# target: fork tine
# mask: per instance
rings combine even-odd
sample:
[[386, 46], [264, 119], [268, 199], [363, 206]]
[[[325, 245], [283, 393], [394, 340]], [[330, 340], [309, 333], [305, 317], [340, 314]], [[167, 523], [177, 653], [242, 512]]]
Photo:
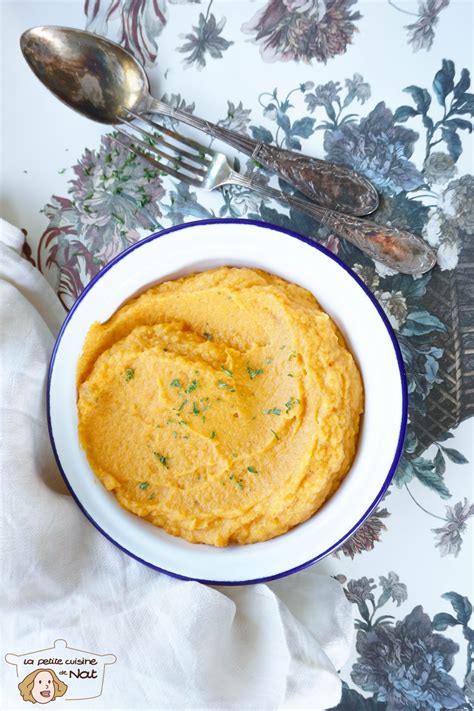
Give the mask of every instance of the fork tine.
[[[185, 150], [180, 147], [166, 141], [161, 137], [157, 137], [149, 132], [139, 125], [123, 118], [122, 123], [126, 124], [136, 131], [140, 133], [144, 136], [164, 146], [180, 153], [180, 155], [184, 156], [199, 164], [207, 167], [210, 163], [210, 161], [196, 154], [191, 153]], [[187, 145], [182, 139], [184, 138], [175, 133], [174, 140], [182, 142]], [[159, 128], [162, 132], [164, 127], [160, 126]]]
[[[180, 147], [164, 141], [162, 137], [154, 135], [137, 126], [130, 122], [125, 121], [126, 125], [130, 126], [134, 130], [145, 136], [149, 140], [148, 150], [152, 152], [155, 151], [162, 156], [170, 160], [179, 161], [181, 166], [188, 167], [189, 172], [197, 173], [203, 176], [206, 176], [206, 170], [203, 169], [203, 162], [196, 157], [186, 151], [180, 149]], [[169, 148], [177, 154], [177, 156], [172, 155], [172, 156], [157, 149], [156, 144]], [[188, 156], [199, 165], [190, 165], [183, 161], [183, 156], [187, 157]], [[120, 126], [116, 126], [116, 129], [134, 139], [135, 139], [135, 136], [131, 136], [124, 131]], [[209, 164], [204, 163], [206, 169]]]
[[150, 163], [161, 171], [177, 179], [194, 186], [198, 186], [200, 185], [199, 181], [193, 180], [188, 176], [180, 173], [168, 166], [161, 163], [148, 154], [143, 153], [130, 145], [123, 142], [111, 135], [112, 140], [127, 150]]
[[[161, 150], [155, 145], [151, 145], [143, 141], [135, 136], [131, 135], [119, 126], [117, 126], [116, 130], [134, 143], [140, 146], [149, 153], [158, 155], [163, 158], [172, 162], [177, 170], [185, 170], [189, 173], [191, 178], [196, 178], [198, 185], [200, 181], [198, 180], [199, 176], [202, 178], [206, 175], [206, 171], [202, 170], [196, 166], [190, 165], [181, 159], [178, 151], [177, 150], [178, 156], [171, 155]], [[155, 143], [161, 144], [160, 140], [154, 137], [150, 136], [151, 140]], [[160, 165], [164, 165], [161, 162]]]
[[198, 151], [200, 153], [207, 153], [209, 156], [214, 157], [215, 151], [193, 140], [183, 136], [178, 135], [177, 133], [167, 128], [156, 123], [144, 115], [138, 114], [128, 109], [126, 109], [128, 113], [132, 115], [135, 118], [140, 120], [158, 130], [161, 131], [168, 136], [182, 142]]

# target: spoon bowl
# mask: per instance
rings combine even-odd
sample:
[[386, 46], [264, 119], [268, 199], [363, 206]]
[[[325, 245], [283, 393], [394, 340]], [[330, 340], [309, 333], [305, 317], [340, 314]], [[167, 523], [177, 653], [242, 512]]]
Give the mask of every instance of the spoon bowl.
[[20, 40], [21, 49], [28, 64], [39, 80], [61, 101], [89, 119], [105, 124], [116, 124], [126, 117], [128, 109], [137, 112], [146, 110], [149, 98], [149, 82], [144, 70], [131, 54], [118, 45], [88, 32], [65, 27], [39, 26], [24, 32]]

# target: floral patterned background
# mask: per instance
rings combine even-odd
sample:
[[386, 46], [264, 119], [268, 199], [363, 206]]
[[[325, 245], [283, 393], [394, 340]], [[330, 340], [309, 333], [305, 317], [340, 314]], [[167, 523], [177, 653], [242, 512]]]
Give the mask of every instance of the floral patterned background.
[[[82, 26], [121, 43], [146, 65], [154, 93], [168, 103], [199, 114], [256, 139], [346, 164], [368, 177], [378, 188], [382, 201], [374, 219], [420, 233], [438, 252], [438, 265], [433, 272], [415, 279], [384, 268], [307, 216], [260, 199], [249, 190], [231, 186], [211, 195], [178, 183], [118, 147], [105, 130], [94, 148], [83, 147], [57, 172], [64, 176], [62, 192], [52, 195], [42, 211], [44, 233], [31, 236], [25, 254], [48, 276], [67, 309], [100, 268], [127, 246], [151, 231], [195, 219], [227, 216], [261, 219], [316, 237], [355, 270], [381, 302], [398, 337], [407, 371], [410, 400], [410, 419], [404, 454], [389, 492], [375, 513], [333, 557], [321, 564], [342, 583], [356, 615], [353, 657], [342, 671], [344, 690], [339, 710], [472, 709], [474, 705], [474, 622], [470, 579], [474, 506], [472, 502], [472, 416], [474, 412], [474, 191], [472, 135], [474, 108], [469, 61], [471, 3], [451, 0], [381, 1], [335, 0], [258, 0], [254, 2], [213, 0], [85, 0]], [[248, 175], [262, 170], [258, 165], [226, 148], [237, 168]], [[279, 185], [270, 174], [263, 172], [263, 179]]]

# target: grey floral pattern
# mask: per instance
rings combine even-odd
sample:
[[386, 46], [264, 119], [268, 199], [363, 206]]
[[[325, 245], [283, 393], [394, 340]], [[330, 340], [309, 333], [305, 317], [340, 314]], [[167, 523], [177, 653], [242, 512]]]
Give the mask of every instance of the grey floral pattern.
[[244, 109], [241, 100], [236, 106], [233, 101], [227, 100], [228, 107], [227, 114], [225, 118], [218, 121], [218, 125], [231, 130], [241, 133], [247, 133], [247, 129], [251, 119], [250, 117], [251, 109]]
[[413, 15], [418, 19], [405, 27], [408, 33], [408, 40], [415, 52], [423, 49], [430, 50], [433, 44], [435, 33], [435, 28], [439, 21], [439, 15], [441, 11], [449, 5], [450, 0], [419, 0], [418, 14], [402, 9], [390, 0], [389, 3], [399, 11], [409, 15]]
[[456, 709], [464, 702], [464, 695], [454, 679], [449, 673], [452, 667], [454, 656], [459, 650], [458, 645], [444, 636], [433, 633], [431, 620], [421, 606], [416, 606], [404, 620], [396, 622], [395, 626], [384, 624], [375, 625], [370, 631], [358, 630], [356, 647], [360, 656], [351, 673], [353, 681], [365, 691], [373, 693], [377, 701], [386, 702], [388, 711], [402, 708], [411, 709]]
[[[357, 634], [356, 647], [359, 657], [352, 667], [351, 678], [364, 692], [372, 694], [371, 698], [367, 699], [345, 685], [341, 703], [337, 708], [341, 710], [380, 708], [376, 704], [389, 711], [458, 709], [464, 708], [471, 678], [473, 632], [469, 625], [473, 607], [469, 600], [455, 592], [445, 593], [442, 597], [450, 601], [456, 616], [443, 612], [438, 613], [431, 619], [424, 611], [421, 605], [417, 605], [402, 619], [394, 621], [394, 615], [377, 613], [391, 600], [398, 608], [409, 599], [407, 588], [395, 572], [390, 571], [387, 576], [380, 576], [379, 581], [381, 592], [376, 602], [375, 593], [377, 586], [372, 579], [362, 578], [348, 581], [345, 593], [348, 600], [357, 606], [360, 616], [356, 622]], [[451, 674], [455, 656], [460, 650], [459, 645], [439, 632], [458, 625], [462, 626], [467, 644], [468, 665], [464, 691]], [[338, 575], [337, 579], [342, 583], [346, 582], [345, 576]]]
[[418, 134], [414, 131], [396, 125], [391, 110], [385, 106], [385, 102], [379, 102], [366, 118], [362, 119], [359, 124], [347, 123], [330, 132], [326, 133], [324, 143], [328, 159], [340, 163], [345, 163], [370, 179], [380, 190], [395, 193], [406, 192], [422, 186], [423, 178], [413, 162], [409, 160], [413, 153], [415, 143], [418, 139]]
[[47, 252], [46, 266], [56, 263], [61, 265], [59, 294], [65, 305], [70, 305], [72, 299], [78, 296], [89, 279], [112, 258], [130, 244], [139, 238], [139, 229], [154, 230], [160, 226], [161, 210], [157, 201], [165, 195], [159, 172], [138, 159], [113, 141], [110, 136], [104, 136], [98, 152], [87, 149], [77, 165], [73, 169], [76, 177], [70, 182], [70, 198], [53, 198], [45, 211], [51, 223], [42, 238], [39, 250], [39, 265], [41, 261], [43, 249]]
[[133, 53], [142, 64], [150, 66], [156, 62], [158, 49], [157, 40], [166, 22], [166, 0], [126, 0], [122, 2], [115, 0], [85, 0], [84, 8], [87, 19], [86, 29], [101, 35], [109, 35], [109, 31], [114, 33], [109, 37]]
[[457, 169], [454, 159], [449, 154], [442, 152], [432, 152], [425, 161], [423, 171], [424, 177], [427, 182], [432, 185], [443, 184], [455, 176]]
[[256, 43], [260, 45], [262, 57], [266, 61], [303, 61], [308, 63], [314, 59], [326, 63], [329, 59], [345, 52], [357, 29], [355, 22], [361, 19], [361, 14], [351, 9], [357, 0], [271, 0], [247, 23], [242, 26], [242, 31], [252, 35]]
[[353, 559], [356, 555], [373, 549], [376, 543], [380, 541], [382, 533], [387, 527], [384, 520], [390, 516], [389, 510], [379, 507], [362, 525], [333, 555], [338, 558], [340, 553]]
[[461, 535], [466, 531], [467, 525], [467, 520], [474, 515], [474, 504], [470, 504], [465, 497], [463, 502], [457, 502], [454, 507], [446, 506], [446, 522], [444, 526], [433, 529], [437, 539], [436, 545], [440, 550], [441, 556], [453, 555], [457, 557], [461, 549], [463, 540]]
[[206, 54], [213, 58], [222, 58], [223, 54], [234, 42], [227, 40], [221, 36], [223, 30], [226, 22], [224, 17], [217, 23], [215, 16], [210, 11], [213, 0], [210, 0], [206, 15], [199, 13], [198, 25], [193, 27], [194, 32], [182, 36], [186, 41], [183, 45], [177, 48], [177, 51], [189, 55], [184, 59], [184, 63], [189, 66], [196, 64], [198, 70], [202, 70], [206, 65]]

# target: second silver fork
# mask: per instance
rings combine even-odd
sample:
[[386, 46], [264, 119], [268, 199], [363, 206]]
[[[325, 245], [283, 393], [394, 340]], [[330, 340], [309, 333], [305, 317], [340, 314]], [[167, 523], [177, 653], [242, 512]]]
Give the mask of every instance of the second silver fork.
[[[128, 140], [124, 142], [114, 138], [116, 142], [139, 157], [143, 158], [164, 173], [193, 186], [211, 190], [230, 184], [251, 189], [261, 196], [274, 199], [285, 205], [302, 211], [330, 228], [333, 233], [349, 241], [371, 257], [391, 268], [407, 274], [421, 274], [432, 269], [437, 259], [432, 249], [419, 237], [406, 231], [380, 225], [373, 222], [333, 211], [299, 197], [288, 194], [257, 182], [253, 178], [244, 176], [232, 169], [225, 155], [180, 135], [168, 128], [129, 111], [131, 120], [123, 122], [130, 128], [128, 132], [122, 125], [114, 127]], [[143, 128], [142, 123], [150, 127], [153, 133]]]

